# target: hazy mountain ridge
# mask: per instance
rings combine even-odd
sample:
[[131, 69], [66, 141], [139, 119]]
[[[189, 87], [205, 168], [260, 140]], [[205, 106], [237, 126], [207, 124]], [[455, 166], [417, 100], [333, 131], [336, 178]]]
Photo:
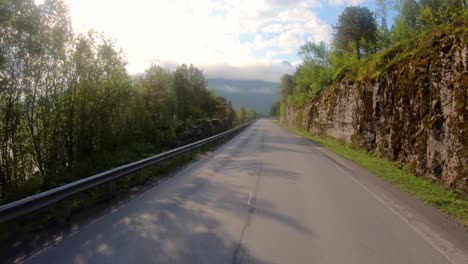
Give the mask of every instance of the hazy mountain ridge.
[[217, 94], [224, 97], [232, 102], [235, 107], [243, 106], [243, 107], [256, 109], [255, 110], [260, 113], [268, 113], [272, 103], [279, 100], [279, 90], [278, 92], [279, 83], [257, 80], [234, 80], [219, 78], [207, 80], [209, 89], [216, 91]]

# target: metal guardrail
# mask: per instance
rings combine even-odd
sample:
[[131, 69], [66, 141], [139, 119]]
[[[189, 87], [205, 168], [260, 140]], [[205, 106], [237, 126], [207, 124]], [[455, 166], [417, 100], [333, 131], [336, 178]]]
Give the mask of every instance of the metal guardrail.
[[190, 144], [141, 160], [112, 169], [65, 185], [53, 189], [4, 205], [0, 206], [0, 223], [4, 223], [47, 206], [51, 205], [77, 193], [85, 191], [102, 184], [145, 168], [175, 156], [197, 148], [216, 140], [232, 134], [241, 130], [253, 123], [254, 121], [250, 122], [219, 134]]

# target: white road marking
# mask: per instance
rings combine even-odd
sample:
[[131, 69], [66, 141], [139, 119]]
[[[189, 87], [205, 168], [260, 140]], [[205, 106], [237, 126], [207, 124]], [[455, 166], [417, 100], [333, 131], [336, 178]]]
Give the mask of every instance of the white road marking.
[[[466, 257], [463, 253], [459, 252], [453, 247], [449, 241], [444, 240], [436, 234], [431, 231], [429, 227], [426, 226], [422, 223], [418, 223], [414, 221], [410, 215], [403, 208], [393, 201], [383, 193], [377, 194], [362, 183], [349, 172], [344, 169], [340, 167], [337, 167], [344, 175], [348, 177], [359, 186], [369, 193], [375, 199], [391, 212], [399, 218], [411, 229], [443, 256], [452, 264], [463, 263], [463, 262], [454, 261], [449, 255], [451, 254], [455, 256], [458, 256], [463, 259]], [[337, 161], [343, 166], [349, 168], [348, 166], [341, 162]], [[453, 252], [447, 252], [446, 248], [451, 248]], [[446, 246], [441, 247], [437, 244], [442, 244], [442, 242]], [[433, 241], [434, 238], [437, 241]]]
[[253, 193], [251, 191], [249, 196], [248, 203], [249, 207], [250, 205], [250, 204], [252, 196]]
[[[366, 191], [381, 204], [400, 219], [411, 229], [443, 256], [452, 264], [463, 263], [454, 260], [448, 255], [451, 255], [456, 258], [460, 258], [463, 262], [466, 258], [464, 253], [457, 250], [452, 244], [435, 233], [428, 227], [422, 223], [415, 222], [409, 214], [409, 212], [405, 212], [404, 208], [403, 208], [394, 202], [388, 197], [382, 193], [377, 194], [362, 183], [354, 176], [352, 174], [340, 167], [337, 167], [341, 172]], [[307, 139], [298, 135], [288, 130], [288, 132], [297, 138], [302, 140]], [[349, 168], [347, 165], [340, 161], [335, 160], [343, 166]], [[322, 152], [322, 154], [328, 156], [319, 147], [318, 151]]]

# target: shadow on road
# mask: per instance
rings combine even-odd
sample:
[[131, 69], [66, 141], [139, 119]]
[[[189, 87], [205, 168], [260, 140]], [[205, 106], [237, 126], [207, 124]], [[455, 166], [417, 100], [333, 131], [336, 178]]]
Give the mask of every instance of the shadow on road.
[[[250, 140], [249, 135], [262, 132], [257, 128], [239, 139], [239, 144], [228, 146], [221, 152], [197, 164], [184, 173], [190, 173], [190, 177], [176, 177], [166, 184], [148, 192], [137, 198], [132, 202], [98, 221], [85, 227], [78, 233], [66, 239], [55, 247], [45, 251], [37, 257], [30, 259], [32, 263], [236, 263], [234, 253], [241, 239], [239, 231], [248, 219], [249, 206], [247, 202], [249, 190], [246, 185], [252, 186], [261, 171], [262, 177], [277, 177], [294, 181], [299, 176], [295, 173], [279, 169], [256, 158], [260, 151], [278, 151], [285, 152], [293, 151], [282, 147], [273, 147], [267, 142], [276, 142], [275, 138], [266, 135], [260, 140]], [[302, 233], [312, 234], [311, 230], [294, 219], [276, 210], [270, 202], [259, 199], [255, 202], [262, 210], [256, 210], [255, 214], [270, 219]], [[266, 263], [246, 251], [243, 263]], [[249, 142], [249, 148], [235, 146], [245, 146]], [[266, 149], [262, 144], [269, 144]], [[238, 177], [244, 177], [241, 181]]]

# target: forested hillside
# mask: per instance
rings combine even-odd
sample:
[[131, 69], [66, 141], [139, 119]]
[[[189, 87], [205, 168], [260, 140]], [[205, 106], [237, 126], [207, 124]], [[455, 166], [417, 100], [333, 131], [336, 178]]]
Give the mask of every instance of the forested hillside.
[[[301, 46], [298, 52], [303, 61], [294, 74], [284, 74], [281, 79], [281, 100], [283, 107], [287, 105], [298, 107], [303, 106], [308, 99], [319, 92], [328, 88], [336, 80], [346, 79], [359, 80], [377, 75], [385, 71], [387, 66], [405, 57], [410, 56], [426, 48], [427, 36], [435, 31], [449, 31], [456, 27], [463, 27], [467, 16], [467, 0], [393, 0], [389, 1], [377, 0], [376, 10], [372, 11], [365, 7], [353, 6], [347, 7], [339, 17], [337, 24], [333, 26], [334, 36], [332, 44], [308, 42]], [[390, 12], [398, 14], [391, 23], [387, 21]]]
[[[344, 78], [358, 80], [377, 75], [385, 71], [386, 67], [401, 58], [408, 56], [424, 49], [427, 36], [435, 30], [443, 31], [445, 27], [450, 27], [451, 23], [462, 27], [467, 17], [467, 4], [466, 0], [453, 1], [449, 0], [394, 0], [390, 1], [378, 0], [376, 9], [374, 12], [365, 7], [353, 6], [347, 7], [339, 17], [337, 24], [333, 26], [334, 32], [332, 44], [308, 42], [301, 46], [298, 52], [303, 61], [294, 74], [284, 74], [281, 79], [281, 101], [283, 108], [287, 105], [298, 107], [303, 106], [308, 99], [323, 90], [329, 88], [333, 82]], [[397, 14], [392, 24], [387, 21], [390, 12]]]
[[[461, 192], [468, 192], [466, 177], [468, 162], [468, 135], [467, 42], [468, 14], [466, 1], [430, 0], [404, 0], [400, 1], [379, 1], [375, 12], [363, 7], [347, 7], [334, 27], [334, 38], [331, 46], [324, 43], [307, 43], [298, 51], [304, 61], [294, 75], [284, 75], [281, 80], [281, 112], [282, 120], [290, 126], [301, 128], [316, 134], [334, 138], [398, 162], [417, 174], [425, 175]], [[391, 27], [387, 26], [386, 15], [390, 9], [397, 13]]]
[[254, 117], [255, 113], [248, 115], [244, 109], [236, 116], [236, 112], [225, 98], [216, 96], [209, 91], [202, 71], [193, 66], [182, 65], [172, 72], [155, 65], [136, 76], [130, 76], [125, 69], [126, 62], [123, 51], [117, 50], [112, 41], [99, 33], [74, 34], [68, 12], [62, 0], [48, 0], [37, 6], [33, 0], [0, 1], [0, 204], [61, 185], [166, 149], [172, 148], [182, 143], [178, 133], [183, 133], [184, 128], [197, 125], [201, 120], [215, 118], [228, 124], [244, 122]]

